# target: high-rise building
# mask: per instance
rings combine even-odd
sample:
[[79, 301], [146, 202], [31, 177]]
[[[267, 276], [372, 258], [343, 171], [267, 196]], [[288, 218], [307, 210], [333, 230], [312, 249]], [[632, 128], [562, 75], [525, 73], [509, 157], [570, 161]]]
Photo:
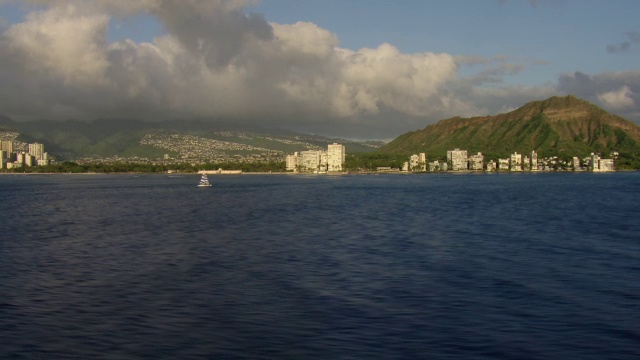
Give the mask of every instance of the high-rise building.
[[427, 170], [427, 163], [426, 154], [424, 153], [420, 153], [418, 154], [414, 154], [409, 157], [409, 161], [407, 164], [407, 170], [405, 171], [419, 171], [426, 172]]
[[509, 163], [510, 159], [506, 158], [499, 158], [498, 161], [498, 170], [502, 171], [506, 171], [509, 170]]
[[11, 153], [13, 153], [13, 142], [9, 140], [0, 140], [0, 150], [5, 151], [11, 156]]
[[32, 144], [28, 144], [28, 153], [36, 158], [36, 160], [43, 160], [44, 158], [44, 145], [39, 143], [34, 143]]
[[300, 156], [298, 152], [294, 152], [294, 154], [288, 155], [286, 157], [286, 170], [288, 171], [292, 171], [296, 172], [298, 171], [298, 167], [300, 164]]
[[303, 171], [310, 171], [314, 172], [316, 171], [320, 171], [321, 163], [321, 157], [322, 151], [313, 150], [304, 151], [300, 152], [300, 165]]
[[600, 162], [600, 171], [603, 172], [610, 172], [614, 171], [614, 160], [612, 159], [601, 159]]
[[286, 156], [286, 169], [289, 171], [317, 172], [322, 173], [329, 171], [333, 172], [342, 171], [346, 157], [345, 146], [335, 143], [328, 145], [328, 151], [316, 150], [309, 150], [295, 153]]
[[415, 154], [414, 154], [409, 157], [409, 161], [407, 165], [407, 171], [411, 170], [412, 171], [417, 171], [419, 168], [420, 159], [419, 155]]
[[530, 170], [533, 171], [538, 171], [538, 156], [536, 151], [535, 150], [531, 152], [530, 160], [531, 162]]
[[489, 172], [495, 171], [497, 167], [496, 164], [496, 162], [494, 161], [489, 160], [486, 164], [486, 171]]
[[27, 153], [27, 154], [24, 155], [24, 161], [25, 165], [29, 167], [37, 165], [37, 161], [35, 157], [34, 156]]
[[590, 167], [591, 171], [596, 172], [607, 172], [614, 171], [614, 163], [613, 159], [602, 159], [599, 155], [592, 153], [591, 156]]
[[320, 160], [318, 170], [320, 172], [327, 172], [328, 164], [328, 155], [326, 151], [321, 151], [320, 154]]
[[510, 171], [522, 171], [522, 154], [518, 154], [516, 151], [515, 153], [511, 154], [510, 161]]
[[447, 161], [450, 166], [450, 170], [454, 171], [467, 170], [467, 150], [461, 150], [457, 148], [456, 149], [447, 151]]
[[24, 164], [25, 162], [26, 153], [22, 152], [16, 154], [16, 160], [15, 162], [19, 164]]
[[484, 157], [480, 151], [476, 155], [472, 155], [468, 157], [468, 168], [471, 170], [478, 171], [482, 171], [484, 166]]
[[345, 146], [337, 143], [333, 143], [328, 145], [327, 158], [327, 170], [330, 172], [342, 171], [345, 162], [346, 156]]
[[581, 164], [580, 166], [580, 161], [579, 157], [575, 156], [572, 159], [572, 167], [574, 171], [582, 171]]

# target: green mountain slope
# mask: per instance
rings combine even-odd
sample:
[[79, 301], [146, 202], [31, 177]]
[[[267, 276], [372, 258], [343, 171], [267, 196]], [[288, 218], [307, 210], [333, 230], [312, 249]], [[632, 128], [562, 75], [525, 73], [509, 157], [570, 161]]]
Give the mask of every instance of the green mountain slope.
[[446, 151], [456, 148], [466, 149], [471, 153], [480, 152], [491, 157], [506, 157], [515, 151], [525, 154], [535, 149], [542, 156], [558, 155], [562, 157], [585, 156], [593, 152], [608, 154], [612, 151], [617, 151], [629, 158], [640, 158], [640, 127], [618, 116], [610, 114], [590, 103], [572, 96], [566, 96], [531, 102], [518, 109], [508, 113], [492, 116], [465, 118], [456, 117], [438, 122], [423, 129], [403, 134], [386, 145], [380, 151], [384, 153], [401, 153], [406, 154], [425, 152], [431, 157], [440, 157], [446, 155]]
[[262, 154], [277, 158], [289, 153], [311, 149], [326, 149], [328, 144], [338, 141], [347, 147], [347, 152], [370, 152], [378, 149], [383, 143], [368, 143], [334, 139], [313, 135], [293, 133], [276, 129], [267, 129], [254, 126], [207, 122], [194, 120], [155, 122], [148, 122], [136, 120], [100, 120], [89, 122], [71, 120], [58, 122], [44, 121], [17, 122], [0, 115], [0, 133], [4, 131], [19, 132], [18, 140], [25, 143], [39, 142], [44, 144], [47, 151], [59, 160], [71, 160], [84, 157], [131, 157], [162, 158], [165, 153], [176, 158], [197, 156], [204, 159], [255, 156]]

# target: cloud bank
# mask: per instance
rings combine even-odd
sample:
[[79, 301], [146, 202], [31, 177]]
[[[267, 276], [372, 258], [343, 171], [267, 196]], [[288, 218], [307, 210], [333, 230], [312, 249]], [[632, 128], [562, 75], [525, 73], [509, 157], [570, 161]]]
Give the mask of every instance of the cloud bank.
[[598, 74], [593, 76], [579, 72], [562, 75], [559, 80], [558, 89], [566, 93], [571, 93], [600, 105], [606, 109], [626, 118], [637, 122], [640, 117], [640, 71], [624, 71]]
[[[356, 50], [341, 48], [337, 35], [312, 23], [278, 24], [268, 22], [262, 15], [245, 13], [249, 1], [199, 0], [168, 1], [152, 0], [37, 1], [22, 23], [0, 26], [0, 112], [17, 119], [60, 119], [133, 118], [150, 120], [194, 118], [274, 125], [297, 130], [352, 137], [389, 138], [446, 117], [489, 114], [511, 109], [534, 99], [540, 99], [563, 92], [576, 94], [631, 115], [637, 114], [640, 73], [591, 76], [579, 73], [561, 76], [557, 85], [526, 87], [485, 85], [500, 84], [502, 77], [521, 71], [524, 65], [506, 62], [504, 58], [485, 59], [430, 52], [407, 54], [390, 44]], [[149, 13], [164, 25], [166, 33], [149, 42], [109, 41], [107, 35], [111, 19]], [[481, 66], [482, 70], [472, 76], [460, 77], [462, 66]]]

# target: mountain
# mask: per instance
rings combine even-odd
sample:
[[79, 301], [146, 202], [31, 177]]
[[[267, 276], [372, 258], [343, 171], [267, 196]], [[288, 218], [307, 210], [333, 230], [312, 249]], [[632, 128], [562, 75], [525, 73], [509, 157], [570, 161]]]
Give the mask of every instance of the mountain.
[[254, 126], [192, 120], [186, 121], [147, 122], [138, 120], [100, 120], [89, 122], [71, 120], [67, 121], [41, 121], [18, 122], [0, 114], [0, 138], [13, 140], [15, 149], [26, 148], [26, 143], [40, 142], [44, 144], [47, 151], [59, 160], [72, 160], [81, 158], [120, 157], [128, 157], [161, 158], [166, 154], [178, 159], [193, 159], [209, 161], [244, 161], [263, 160], [282, 161], [287, 153], [312, 149], [326, 149], [329, 143], [339, 142], [345, 145], [348, 152], [371, 152], [382, 146], [383, 142], [359, 142], [291, 132], [283, 130], [262, 128]]
[[640, 127], [618, 116], [610, 114], [598, 107], [584, 100], [569, 95], [564, 97], [552, 97], [546, 100], [530, 102], [520, 108], [505, 114], [466, 118], [456, 117], [440, 121], [423, 129], [403, 134], [381, 148], [382, 153], [400, 153], [407, 154], [423, 152], [432, 157], [440, 157], [446, 155], [446, 151], [456, 148], [466, 149], [471, 153], [480, 152], [491, 157], [506, 157], [513, 152], [528, 153], [535, 149], [542, 157], [555, 155], [563, 157], [585, 156], [593, 152], [609, 155], [613, 150], [628, 158], [640, 159]]

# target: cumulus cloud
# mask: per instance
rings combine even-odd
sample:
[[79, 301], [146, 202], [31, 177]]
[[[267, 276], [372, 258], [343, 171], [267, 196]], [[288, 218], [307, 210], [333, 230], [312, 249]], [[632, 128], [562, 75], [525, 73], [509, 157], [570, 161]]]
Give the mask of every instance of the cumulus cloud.
[[631, 120], [638, 121], [640, 98], [640, 71], [624, 71], [620, 72], [613, 72], [594, 75], [590, 75], [580, 72], [576, 72], [572, 74], [565, 74], [560, 76], [558, 84], [558, 89], [563, 92], [576, 95], [600, 105], [607, 110], [612, 111]]
[[103, 78], [104, 72], [109, 65], [106, 60], [106, 40], [105, 35], [108, 22], [108, 17], [104, 15], [88, 14], [81, 13], [75, 6], [69, 5], [46, 12], [29, 14], [25, 22], [11, 27], [5, 34], [7, 43], [11, 54], [24, 61], [25, 70], [30, 72], [33, 76], [57, 78], [64, 84], [90, 85]]
[[[125, 1], [36, 1], [36, 5], [47, 5], [28, 14], [24, 22], [11, 26], [1, 35], [0, 42], [3, 64], [0, 69], [4, 92], [10, 88], [13, 95], [0, 99], [0, 105], [10, 115], [22, 118], [106, 117], [121, 118], [232, 117], [239, 121], [258, 121], [261, 117], [273, 122], [316, 122], [328, 118], [336, 124], [348, 122], [379, 121], [375, 126], [383, 127], [386, 120], [375, 116], [391, 112], [410, 117], [431, 115], [434, 108], [443, 109], [441, 87], [456, 77], [457, 65], [452, 55], [431, 53], [403, 54], [390, 43], [354, 51], [338, 47], [337, 35], [310, 23], [301, 22], [289, 25], [268, 23], [262, 16], [244, 13], [245, 1], [167, 1], [147, 0]], [[130, 40], [108, 43], [106, 36], [111, 16], [129, 16], [141, 12], [152, 14], [162, 22], [168, 32], [151, 43], [136, 43]]]
[[635, 104], [634, 99], [631, 97], [632, 93], [629, 86], [625, 85], [620, 88], [621, 89], [605, 92], [597, 95], [598, 99], [604, 104], [608, 107], [615, 109], [623, 109], [633, 107]]
[[[609, 84], [582, 74], [560, 79], [560, 86], [519, 87], [515, 86], [486, 87], [500, 82], [503, 77], [520, 72], [526, 64], [503, 56], [491, 58], [463, 57], [431, 52], [407, 54], [387, 42], [376, 47], [353, 50], [340, 47], [337, 35], [312, 23], [279, 24], [267, 22], [262, 15], [244, 13], [249, 1], [197, 0], [170, 1], [166, 0], [30, 0], [36, 5], [22, 23], [7, 26], [0, 36], [0, 112], [18, 119], [54, 119], [137, 118], [151, 120], [194, 118], [259, 123], [332, 135], [388, 138], [446, 117], [490, 114], [519, 106], [533, 99], [541, 99], [575, 87], [602, 102], [616, 103], [616, 94], [624, 84], [614, 81]], [[142, 13], [156, 16], [166, 30], [151, 42], [108, 41], [107, 32], [113, 18], [133, 16]], [[617, 102], [632, 99], [638, 94], [637, 84], [628, 84], [628, 89]], [[481, 66], [480, 72], [462, 78], [459, 73], [461, 66]]]

